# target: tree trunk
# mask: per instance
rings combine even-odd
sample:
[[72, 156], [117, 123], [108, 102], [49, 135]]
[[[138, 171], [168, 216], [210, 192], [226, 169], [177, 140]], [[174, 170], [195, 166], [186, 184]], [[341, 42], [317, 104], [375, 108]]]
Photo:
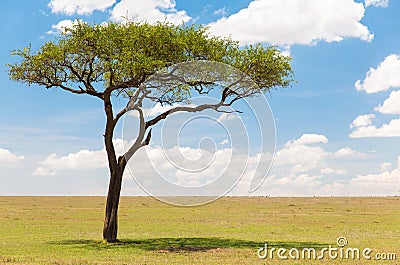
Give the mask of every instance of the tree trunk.
[[103, 232], [103, 239], [109, 242], [116, 242], [117, 240], [118, 218], [117, 218], [120, 195], [121, 186], [122, 182], [122, 173], [116, 172], [111, 174], [107, 199], [105, 216]]
[[123, 174], [128, 161], [137, 150], [144, 145], [147, 145], [151, 137], [151, 128], [144, 143], [142, 143], [146, 129], [144, 124], [143, 116], [143, 112], [139, 110], [141, 121], [141, 129], [134, 145], [123, 155], [117, 158], [113, 142], [113, 135], [116, 124], [121, 115], [117, 115], [114, 119], [111, 100], [111, 94], [112, 90], [106, 90], [103, 95], [104, 103], [104, 108], [106, 115], [106, 125], [104, 137], [105, 145], [110, 173], [110, 178], [107, 198], [103, 232], [103, 239], [108, 242], [117, 242], [118, 220], [118, 210]]
[[103, 239], [109, 242], [117, 242], [118, 220], [118, 209], [122, 182], [123, 172], [125, 168], [125, 161], [124, 157], [120, 157], [119, 159], [117, 168], [111, 170], [108, 194], [107, 197], [105, 217], [104, 223], [103, 234]]
[[113, 133], [116, 123], [114, 119], [111, 100], [111, 90], [106, 90], [104, 93], [104, 108], [106, 116], [106, 125], [104, 137], [110, 173], [110, 180], [107, 198], [103, 232], [103, 239], [109, 242], [117, 242], [118, 219], [117, 217], [122, 182], [122, 178], [126, 163], [123, 156], [119, 157], [117, 161], [113, 140]]

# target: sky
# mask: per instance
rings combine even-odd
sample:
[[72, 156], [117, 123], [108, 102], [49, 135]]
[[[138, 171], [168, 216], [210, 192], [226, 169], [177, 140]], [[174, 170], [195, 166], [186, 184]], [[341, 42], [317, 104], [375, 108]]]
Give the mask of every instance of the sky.
[[[211, 34], [231, 37], [244, 45], [259, 43], [277, 46], [282, 52], [291, 55], [295, 81], [290, 88], [273, 90], [265, 95], [273, 114], [276, 128], [276, 149], [275, 158], [268, 176], [255, 193], [249, 193], [251, 167], [257, 164], [257, 153], [247, 157], [249, 167], [236, 187], [230, 191], [230, 195], [293, 196], [400, 196], [400, 2], [388, 0], [307, 0], [174, 1], [170, 0], [56, 0], [28, 1], [0, 1], [0, 33], [2, 37], [0, 44], [0, 89], [2, 97], [0, 117], [0, 195], [106, 195], [108, 182], [108, 171], [103, 142], [104, 116], [101, 101], [89, 96], [74, 95], [65, 91], [21, 84], [9, 80], [6, 65], [17, 61], [11, 54], [11, 50], [31, 45], [35, 51], [45, 42], [54, 40], [64, 27], [72, 26], [76, 19], [93, 23], [100, 23], [111, 20], [121, 22], [124, 18], [151, 23], [167, 20], [173, 23], [194, 23], [207, 25]], [[186, 141], [184, 146], [163, 147], [158, 136], [146, 150], [152, 165], [160, 165], [158, 170], [180, 184], [200, 183], [217, 177], [226, 167], [226, 157], [233, 153], [228, 138], [218, 138], [221, 133], [217, 127], [204, 132], [201, 123], [187, 132], [194, 142]], [[218, 150], [215, 165], [193, 178], [171, 165], [165, 165], [165, 158], [160, 155], [175, 148], [193, 159], [199, 154], [199, 139], [214, 138], [213, 146]], [[127, 171], [124, 177], [122, 195], [144, 194]], [[117, 126], [115, 141], [118, 153], [123, 151], [123, 133], [124, 125]], [[227, 124], [236, 118], [221, 114], [215, 120], [224, 120]], [[234, 163], [230, 169], [234, 172], [243, 172], [242, 164]], [[115, 99], [117, 107], [127, 103], [123, 99]], [[140, 166], [143, 161], [139, 156], [134, 162]], [[250, 135], [255, 132], [253, 126], [247, 126]], [[149, 172], [139, 169], [138, 174], [145, 176]], [[230, 160], [240, 159], [240, 155]]]

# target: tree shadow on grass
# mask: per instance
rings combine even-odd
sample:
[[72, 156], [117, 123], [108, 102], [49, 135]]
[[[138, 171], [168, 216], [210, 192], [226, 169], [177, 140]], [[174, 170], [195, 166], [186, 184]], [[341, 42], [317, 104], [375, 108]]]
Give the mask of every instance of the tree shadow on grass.
[[129, 239], [122, 239], [115, 243], [108, 243], [98, 240], [68, 240], [52, 242], [48, 244], [65, 245], [89, 249], [136, 249], [150, 251], [182, 252], [200, 252], [215, 249], [231, 248], [250, 249], [257, 249], [265, 246], [265, 243], [268, 243], [268, 248], [284, 248], [288, 249], [295, 248], [299, 249], [310, 248], [320, 249], [328, 246], [328, 244], [313, 242], [259, 242], [245, 240], [212, 237], [208, 238], [164, 238], [142, 239], [133, 240]]

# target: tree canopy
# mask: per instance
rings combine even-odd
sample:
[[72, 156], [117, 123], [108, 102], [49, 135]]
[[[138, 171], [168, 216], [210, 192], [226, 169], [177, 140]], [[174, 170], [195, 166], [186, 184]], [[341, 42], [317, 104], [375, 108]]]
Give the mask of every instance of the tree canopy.
[[[285, 87], [290, 84], [292, 75], [289, 56], [284, 56], [276, 47], [266, 47], [259, 44], [240, 48], [239, 43], [228, 38], [223, 38], [210, 35], [206, 27], [199, 25], [183, 25], [177, 26], [166, 23], [160, 23], [153, 25], [130, 22], [119, 24], [111, 22], [99, 25], [79, 22], [72, 28], [65, 28], [64, 32], [54, 41], [46, 42], [37, 52], [32, 52], [30, 47], [24, 49], [14, 50], [14, 54], [20, 56], [23, 60], [10, 66], [10, 79], [25, 83], [42, 85], [47, 88], [58, 87], [77, 94], [88, 94], [101, 97], [106, 89], [129, 95], [127, 89], [137, 87], [147, 78], [161, 69], [177, 63], [203, 59], [218, 62], [225, 63], [238, 69], [250, 77], [264, 92], [275, 87]], [[181, 91], [173, 91], [178, 95]]]

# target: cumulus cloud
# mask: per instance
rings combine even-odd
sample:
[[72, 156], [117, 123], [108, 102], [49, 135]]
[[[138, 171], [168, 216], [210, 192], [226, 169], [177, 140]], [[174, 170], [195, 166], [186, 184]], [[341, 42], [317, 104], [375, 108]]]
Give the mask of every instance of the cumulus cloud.
[[[390, 95], [383, 103], [375, 108], [375, 111], [385, 114], [400, 114], [400, 90], [396, 91], [392, 91]], [[399, 74], [400, 76], [400, 71]]]
[[78, 20], [73, 20], [75, 21], [70, 20], [66, 19], [68, 20], [62, 20], [60, 21], [56, 24], [52, 25], [52, 29], [46, 32], [47, 34], [51, 34], [56, 35], [61, 33], [65, 31], [66, 28], [71, 28], [76, 24], [78, 23]]
[[328, 143], [328, 140], [326, 136], [317, 134], [304, 134], [298, 139], [293, 141], [293, 144], [297, 145], [301, 145], [317, 143]]
[[[359, 163], [366, 159], [365, 155], [348, 147], [344, 147], [332, 152], [326, 150], [326, 146], [329, 141], [326, 136], [318, 134], [304, 134], [298, 138], [289, 141], [277, 152], [275, 162], [264, 185], [254, 193], [249, 193], [249, 189], [253, 179], [261, 154], [249, 156], [232, 148], [225, 148], [219, 149], [215, 152], [197, 148], [176, 146], [166, 149], [160, 146], [148, 146], [140, 150], [148, 155], [137, 153], [129, 163], [135, 173], [146, 181], [155, 173], [161, 173], [164, 178], [171, 182], [186, 186], [197, 186], [206, 184], [213, 181], [225, 172], [231, 178], [243, 173], [239, 183], [228, 195], [253, 195], [290, 196], [335, 195], [388, 195], [392, 194], [400, 173], [400, 162], [396, 169], [391, 169], [391, 163], [383, 163], [379, 173], [361, 174], [353, 168], [351, 162], [355, 161]], [[68, 174], [78, 174], [71, 171], [77, 172], [102, 169], [106, 171], [107, 165], [105, 150], [100, 150], [83, 150], [63, 156], [52, 154], [39, 164], [33, 175], [55, 175], [67, 170]], [[124, 142], [120, 139], [115, 139], [117, 152], [122, 153]], [[135, 188], [123, 194], [144, 194], [136, 185]], [[143, 165], [149, 161], [157, 170], [148, 170]], [[127, 169], [124, 178], [132, 176]], [[271, 156], [263, 158], [271, 159]]]
[[56, 154], [52, 154], [48, 156], [32, 174], [33, 175], [56, 175], [57, 171], [66, 170], [91, 170], [99, 168], [106, 167], [107, 165], [105, 158], [105, 154], [103, 150], [99, 151], [80, 150], [79, 152], [75, 153], [71, 153], [65, 156], [60, 157]]
[[229, 113], [223, 113], [216, 119], [221, 122], [224, 121], [229, 121], [239, 119], [238, 115], [237, 114]]
[[343, 169], [337, 169], [337, 170], [330, 168], [324, 168], [320, 170], [320, 173], [323, 175], [336, 174], [334, 173], [341, 175], [343, 175], [347, 173], [347, 170]]
[[347, 170], [334, 164], [337, 158], [349, 159], [362, 156], [365, 154], [354, 150], [349, 147], [344, 147], [334, 152], [327, 152], [320, 144], [328, 144], [328, 139], [326, 136], [318, 134], [303, 134], [302, 136], [295, 140], [290, 141], [280, 150], [276, 154], [275, 161], [273, 167], [274, 168], [282, 173], [281, 174], [273, 173], [277, 176], [304, 173], [310, 174], [312, 171], [314, 175], [338, 174], [342, 175], [347, 173]]
[[349, 157], [357, 156], [361, 156], [365, 155], [365, 154], [354, 150], [348, 147], [345, 147], [338, 150], [334, 153], [334, 156], [338, 158]]
[[292, 174], [287, 176], [279, 177], [275, 175], [271, 175], [271, 179], [269, 182], [275, 184], [273, 185], [282, 186], [287, 186], [285, 187], [295, 186], [303, 188], [314, 188], [319, 186], [321, 182], [320, 179], [323, 177], [320, 175], [311, 175], [307, 173], [297, 174]]
[[[385, 91], [394, 88], [400, 87], [400, 56], [392, 54], [387, 57], [381, 62], [377, 68], [370, 68], [366, 75], [365, 79], [356, 81], [355, 86], [357, 90], [362, 90], [369, 94]], [[380, 127], [373, 124], [374, 114], [367, 114], [365, 115], [361, 115], [354, 119], [350, 127], [353, 131], [348, 135], [352, 138], [373, 137], [400, 137], [400, 119], [393, 119], [386, 123], [381, 125]], [[375, 111], [384, 114], [400, 114], [400, 90], [392, 91], [389, 97], [381, 104], [374, 108]]]
[[[60, 156], [56, 154], [51, 154], [43, 161], [39, 163], [40, 165], [32, 173], [32, 175], [37, 176], [44, 176], [42, 175], [52, 176], [56, 175], [59, 171], [70, 170], [93, 170], [107, 167], [107, 160], [105, 148], [95, 151], [85, 150], [81, 150], [75, 153], [70, 153], [64, 156]], [[116, 151], [119, 155], [123, 153], [123, 141], [120, 139], [115, 139], [114, 143]]]
[[88, 15], [92, 13], [97, 10], [104, 11], [113, 5], [117, 0], [84, 0], [86, 1], [78, 0], [51, 0], [48, 5], [53, 13], [60, 13], [68, 15], [78, 14], [79, 15]]
[[308, 135], [306, 134], [296, 140], [290, 141], [280, 150], [276, 154], [275, 158], [274, 165], [279, 166], [284, 166], [288, 171], [293, 173], [306, 172], [316, 168], [323, 159], [328, 155], [323, 148], [319, 146], [310, 145], [308, 144], [321, 143], [327, 143], [326, 137], [322, 135]]
[[370, 6], [381, 7], [387, 7], [389, 4], [389, 0], [365, 0], [365, 5], [366, 7]]
[[375, 125], [361, 126], [356, 128], [351, 132], [349, 136], [352, 138], [373, 137], [400, 137], [400, 119], [393, 119], [388, 123], [384, 124], [380, 127], [376, 127]]
[[[281, 166], [274, 164], [270, 175], [267, 179], [263, 188], [259, 190], [257, 194], [261, 195], [280, 196], [385, 196], [398, 195], [400, 180], [400, 157], [399, 155], [397, 168], [391, 170], [391, 164], [386, 162], [380, 165], [381, 171], [377, 173], [360, 174], [359, 170], [352, 167], [353, 162], [365, 164], [362, 160], [367, 159], [365, 155], [359, 156], [360, 152], [344, 147], [333, 153], [323, 150], [324, 157], [306, 171], [291, 171], [290, 166], [291, 162]], [[342, 159], [338, 160], [338, 154], [346, 154], [345, 156], [339, 155]], [[302, 163], [310, 163], [309, 161], [303, 160]], [[315, 150], [321, 155], [321, 150]], [[308, 157], [311, 153], [305, 153]], [[374, 168], [367, 171], [374, 171]]]
[[[271, 161], [272, 156], [262, 156], [258, 154], [250, 156], [246, 153], [239, 152], [233, 148], [224, 147], [217, 150], [210, 150], [188, 147], [180, 147], [176, 146], [166, 149], [159, 146], [148, 146], [140, 150], [129, 162], [129, 166], [132, 170], [133, 176], [139, 176], [140, 180], [150, 182], [160, 178], [154, 175], [161, 176], [170, 182], [185, 186], [198, 186], [207, 184], [219, 178], [228, 179], [228, 182], [240, 178], [242, 174], [253, 175], [256, 171], [259, 161], [266, 158], [268, 159], [263, 161]], [[249, 182], [245, 192], [249, 192], [250, 186]]]
[[[255, 193], [258, 195], [282, 196], [309, 196], [322, 195], [326, 196], [339, 195], [362, 195], [363, 190], [359, 189], [353, 191], [347, 187], [351, 184], [351, 176], [358, 175], [359, 169], [353, 165], [358, 164], [363, 164], [365, 159], [369, 159], [367, 155], [348, 147], [343, 147], [333, 152], [327, 151], [328, 138], [320, 134], [305, 134], [296, 139], [292, 140], [286, 143], [282, 149], [278, 150], [270, 173], [263, 186]], [[364, 194], [369, 194], [369, 190], [364, 190]], [[232, 194], [239, 194], [241, 193], [233, 191]], [[381, 189], [380, 192], [385, 192]], [[361, 192], [360, 194], [354, 191]]]
[[382, 167], [382, 172], [375, 174], [359, 175], [351, 180], [349, 186], [354, 187], [359, 190], [363, 190], [367, 195], [376, 195], [381, 196], [394, 195], [398, 193], [400, 186], [399, 187], [400, 181], [400, 155], [398, 158], [398, 164], [396, 168], [390, 171], [390, 170], [387, 164]]
[[369, 94], [387, 90], [393, 88], [400, 87], [400, 59], [399, 55], [392, 54], [387, 57], [381, 62], [377, 68], [372, 68], [366, 73], [366, 77], [363, 81], [357, 80], [355, 84], [356, 89], [364, 91]]
[[175, 9], [176, 5], [175, 1], [171, 0], [122, 0], [113, 7], [111, 12], [111, 16], [113, 20], [120, 21], [124, 21], [126, 17], [133, 20], [138, 21], [145, 21], [149, 23], [153, 23], [158, 21], [162, 21], [166, 20], [170, 22], [176, 24], [180, 24], [188, 21], [192, 18], [184, 11], [179, 11]]
[[388, 171], [391, 167], [392, 166], [391, 163], [387, 162], [383, 162], [385, 163], [382, 163], [380, 167], [381, 171]]
[[369, 187], [373, 187], [377, 185], [382, 185], [386, 187], [390, 188], [394, 185], [398, 185], [398, 182], [400, 174], [399, 168], [397, 168], [390, 172], [386, 171], [385, 171], [381, 173], [377, 174], [359, 175], [351, 180], [352, 184], [362, 185], [365, 186]]
[[[202, 186], [215, 180], [228, 177], [229, 180], [234, 180], [241, 176], [239, 183], [228, 195], [250, 195], [255, 193], [248, 193], [255, 177], [259, 180], [257, 169], [260, 159], [264, 162], [270, 160], [272, 157], [265, 154], [258, 154], [250, 156], [244, 153], [238, 152], [235, 149], [229, 148], [218, 149], [214, 154], [206, 150], [200, 150], [189, 147], [175, 147], [168, 149], [164, 149], [158, 146], [148, 146], [129, 163], [134, 176], [139, 176], [138, 182], [151, 187], [150, 183], [159, 183], [155, 189], [161, 189], [153, 192], [160, 193], [169, 191], [163, 190], [163, 186], [153, 178], [155, 174], [160, 174], [164, 179], [176, 184], [186, 186]], [[287, 161], [288, 149], [297, 149], [286, 145], [285, 151], [281, 151], [276, 161], [279, 165], [273, 167], [271, 175], [268, 178], [268, 186], [277, 186], [281, 187], [286, 186], [296, 187], [298, 192], [302, 192], [304, 188], [313, 189], [320, 185], [325, 175], [319, 173], [315, 174], [323, 164], [319, 165], [314, 163], [315, 159], [322, 154], [323, 160], [329, 153], [315, 149], [316, 154], [312, 154], [312, 149], [307, 153], [302, 153], [303, 149], [297, 154], [295, 160]], [[144, 156], [144, 151], [151, 162], [151, 167], [143, 166], [146, 162], [142, 160]], [[264, 192], [266, 187], [262, 187], [254, 194], [259, 194]], [[344, 174], [344, 170], [336, 169], [334, 174]], [[316, 169], [314, 171], [305, 171], [304, 168]], [[210, 165], [204, 166], [204, 161], [209, 161]], [[306, 159], [302, 159], [301, 156], [306, 156]], [[268, 169], [264, 167], [263, 173]], [[295, 141], [290, 142], [293, 146]], [[300, 164], [302, 167], [295, 167]], [[206, 192], [213, 192], [211, 189]], [[309, 147], [316, 148], [314, 145]], [[230, 185], [224, 188], [230, 188]], [[294, 150], [289, 153], [294, 153]], [[197, 171], [200, 168], [204, 169]]]
[[294, 178], [304, 174], [307, 174], [314, 181], [318, 181], [326, 175], [336, 174], [337, 175], [342, 175], [347, 174], [347, 170], [338, 163], [337, 158], [346, 159], [353, 159], [365, 155], [348, 147], [344, 147], [334, 152], [329, 152], [325, 150], [321, 144], [325, 145], [329, 142], [326, 136], [318, 134], [304, 134], [297, 139], [287, 142], [281, 150], [277, 151], [271, 174], [274, 174], [276, 179], [283, 177]]
[[118, 2], [115, 0], [87, 0], [83, 1], [79, 0], [51, 0], [48, 5], [53, 13], [58, 13], [65, 14], [70, 16], [75, 14], [82, 15], [89, 15], [97, 10], [103, 12], [108, 10], [111, 14], [111, 19], [120, 22], [130, 19], [136, 21], [152, 23], [159, 21], [168, 21], [175, 24], [179, 24], [191, 20], [191, 17], [184, 11], [175, 10], [176, 4], [174, 0], [122, 0]]
[[365, 115], [360, 115], [356, 118], [353, 121], [351, 125], [350, 123], [350, 128], [354, 128], [371, 125], [372, 123], [372, 119], [376, 118], [374, 114], [363, 114]]
[[10, 168], [16, 166], [16, 164], [20, 161], [25, 159], [25, 156], [19, 156], [13, 153], [6, 149], [0, 148], [0, 166], [2, 167], [6, 167]]
[[209, 24], [211, 30], [214, 34], [226, 36], [232, 36], [232, 38], [239, 41], [243, 44], [250, 44], [260, 42], [267, 42], [272, 44], [285, 46], [295, 44], [313, 45], [319, 41], [333, 42], [334, 41], [341, 41], [346, 38], [358, 38], [365, 41], [372, 41], [373, 35], [366, 26], [361, 23], [365, 10], [364, 5], [350, 0], [311, 0], [307, 1], [299, 0], [254, 0], [245, 8], [227, 17], [224, 17], [215, 22]]

